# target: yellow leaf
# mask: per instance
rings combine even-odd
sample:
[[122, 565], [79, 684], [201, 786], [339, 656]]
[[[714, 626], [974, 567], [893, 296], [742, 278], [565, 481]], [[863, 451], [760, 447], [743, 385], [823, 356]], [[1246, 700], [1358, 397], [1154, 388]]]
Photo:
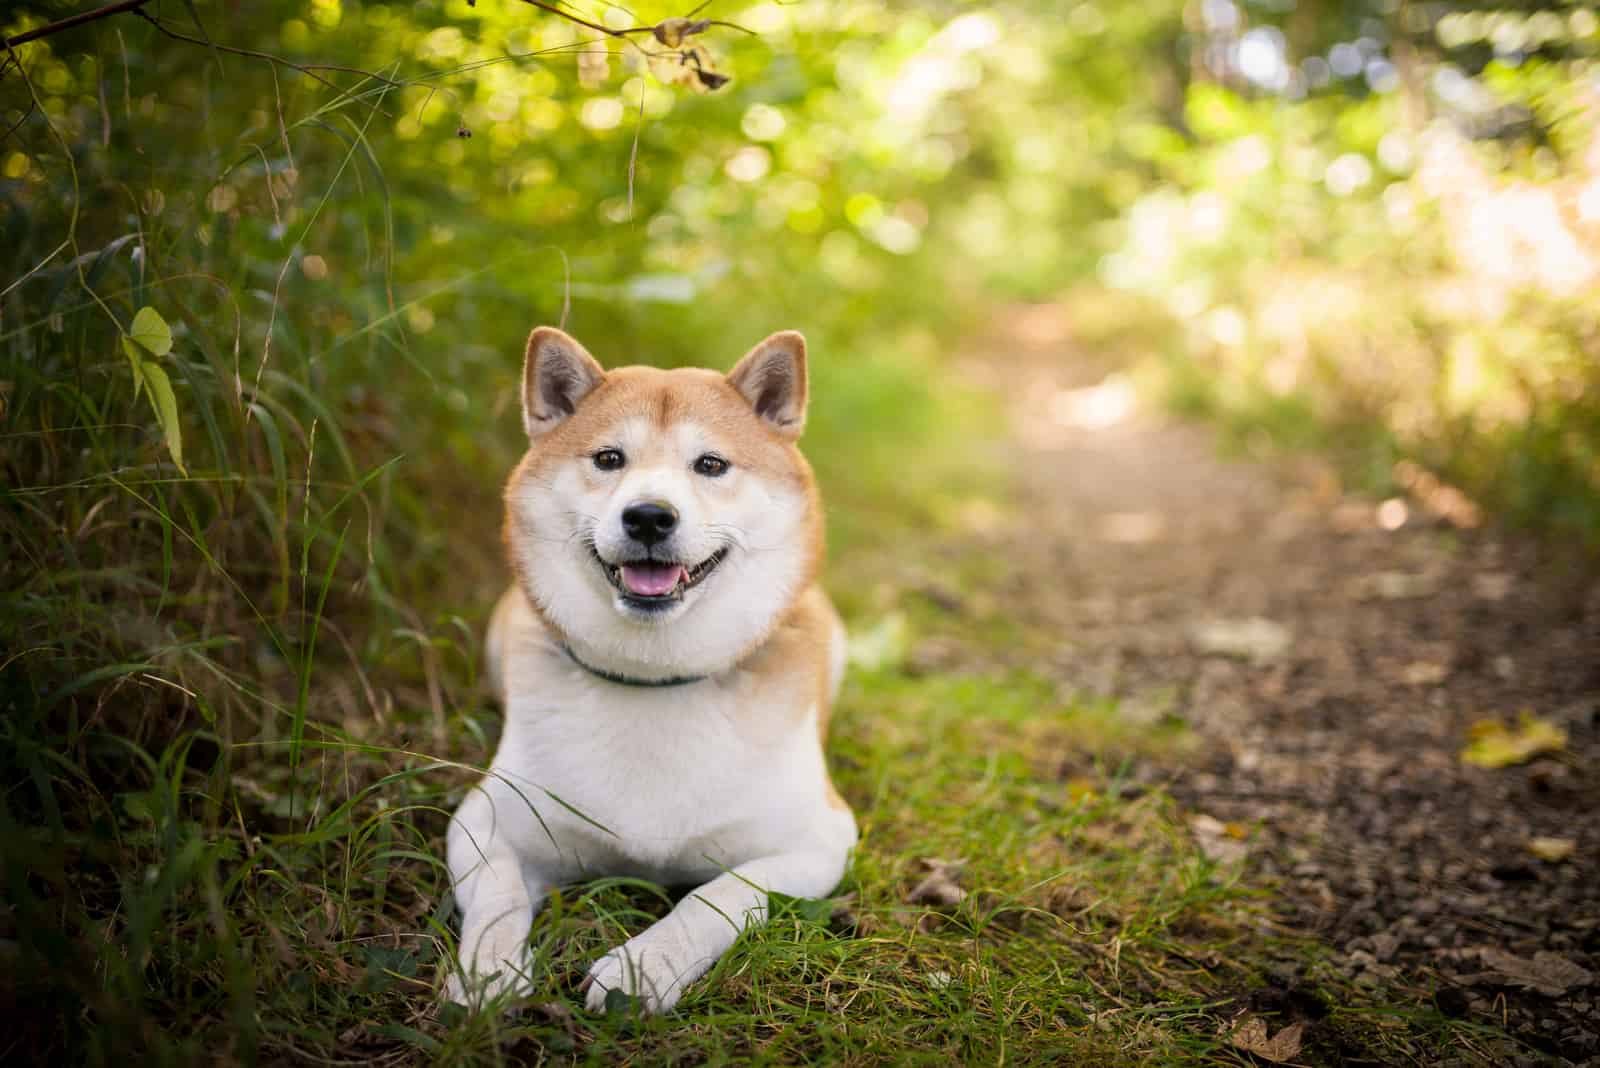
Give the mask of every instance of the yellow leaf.
[[1511, 729], [1498, 721], [1487, 720], [1474, 723], [1468, 730], [1469, 744], [1460, 751], [1460, 759], [1465, 763], [1486, 768], [1500, 768], [1523, 763], [1538, 755], [1563, 750], [1568, 740], [1564, 730], [1527, 712], [1523, 712], [1516, 727]]

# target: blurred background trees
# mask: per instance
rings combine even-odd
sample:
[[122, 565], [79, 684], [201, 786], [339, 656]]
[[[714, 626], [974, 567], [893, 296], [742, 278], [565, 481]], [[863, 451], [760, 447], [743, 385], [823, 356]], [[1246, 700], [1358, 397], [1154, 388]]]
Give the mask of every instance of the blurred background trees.
[[[152, 953], [173, 986], [256, 959], [272, 939], [248, 921], [166, 911], [186, 893], [246, 915], [239, 864], [317, 871], [331, 833], [260, 860], [247, 840], [216, 832], [241, 810], [296, 826], [386, 809], [387, 849], [349, 854], [385, 866], [441, 828], [439, 787], [422, 784], [420, 752], [482, 756], [474, 686], [478, 618], [499, 585], [497, 486], [522, 446], [515, 410], [522, 340], [536, 322], [563, 322], [607, 362], [726, 365], [767, 331], [798, 326], [812, 338], [817, 384], [808, 446], [830, 494], [836, 547], [868, 544], [939, 504], [963, 458], [931, 461], [981, 415], [947, 383], [963, 339], [1022, 302], [1043, 303], [1067, 355], [1131, 374], [1185, 410], [1223, 421], [1243, 443], [1332, 449], [1365, 486], [1405, 485], [1463, 524], [1504, 517], [1570, 548], [1600, 545], [1600, 107], [1600, 18], [1591, 4], [1280, 0], [1041, 4], [808, 0], [725, 5], [314, 0], [245, 4], [158, 2], [9, 47], [0, 59], [0, 453], [3, 463], [5, 772], [11, 789], [0, 808], [11, 882], [8, 934], [51, 959], [52, 982], [108, 1019], [139, 1019]], [[305, 778], [325, 746], [370, 743], [385, 755], [344, 771], [348, 811]], [[3, 14], [11, 40], [82, 9], [24, 1]], [[246, 995], [222, 982], [177, 1012], [251, 1012]], [[227, 781], [234, 812], [184, 794], [193, 771]], [[72, 938], [116, 916], [115, 951], [97, 959]], [[439, 873], [421, 869], [416, 901], [436, 901]], [[689, 34], [680, 17], [719, 19]]]

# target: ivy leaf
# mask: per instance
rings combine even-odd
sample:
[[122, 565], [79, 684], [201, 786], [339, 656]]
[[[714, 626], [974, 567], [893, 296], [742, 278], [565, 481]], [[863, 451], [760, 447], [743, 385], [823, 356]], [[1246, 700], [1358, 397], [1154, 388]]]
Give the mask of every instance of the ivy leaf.
[[172, 336], [170, 327], [159, 313], [147, 305], [136, 313], [128, 335], [142, 347], [155, 356], [165, 356], [172, 350]]

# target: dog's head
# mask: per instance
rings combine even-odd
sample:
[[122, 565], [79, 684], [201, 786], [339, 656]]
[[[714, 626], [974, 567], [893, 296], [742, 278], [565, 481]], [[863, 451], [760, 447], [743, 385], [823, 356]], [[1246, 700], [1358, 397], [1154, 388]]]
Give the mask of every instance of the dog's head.
[[523, 412], [531, 447], [508, 481], [505, 533], [514, 569], [536, 610], [586, 663], [627, 675], [653, 679], [725, 670], [761, 641], [814, 577], [821, 553], [822, 519], [810, 469], [795, 445], [804, 423], [807, 381], [804, 338], [795, 332], [776, 333], [753, 348], [727, 376], [709, 370], [626, 367], [607, 372], [576, 340], [556, 328], [540, 327], [530, 335], [524, 365]]

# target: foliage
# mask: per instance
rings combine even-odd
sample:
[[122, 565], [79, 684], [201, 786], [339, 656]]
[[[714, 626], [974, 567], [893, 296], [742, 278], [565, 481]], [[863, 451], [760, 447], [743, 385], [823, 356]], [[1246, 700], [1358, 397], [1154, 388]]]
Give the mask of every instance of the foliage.
[[1123, 217], [1120, 246], [1102, 263], [1102, 280], [1141, 297], [1142, 324], [1117, 323], [1101, 340], [1164, 351], [1162, 374], [1170, 397], [1185, 411], [1221, 418], [1244, 439], [1335, 450], [1363, 488], [1411, 494], [1452, 521], [1476, 526], [1488, 514], [1539, 530], [1571, 551], [1600, 551], [1600, 325], [1592, 298], [1600, 278], [1600, 126], [1593, 121], [1596, 26], [1577, 15], [1547, 33], [1545, 15], [1448, 16], [1434, 24], [1438, 41], [1468, 49], [1492, 25], [1524, 41], [1530, 32], [1565, 55], [1478, 59], [1479, 77], [1467, 78], [1456, 53], [1412, 54], [1405, 87], [1358, 97], [1318, 94], [1294, 106], [1216, 85], [1194, 85], [1187, 94], [1186, 117], [1194, 142], [1150, 138], [1147, 153], [1163, 177]]

